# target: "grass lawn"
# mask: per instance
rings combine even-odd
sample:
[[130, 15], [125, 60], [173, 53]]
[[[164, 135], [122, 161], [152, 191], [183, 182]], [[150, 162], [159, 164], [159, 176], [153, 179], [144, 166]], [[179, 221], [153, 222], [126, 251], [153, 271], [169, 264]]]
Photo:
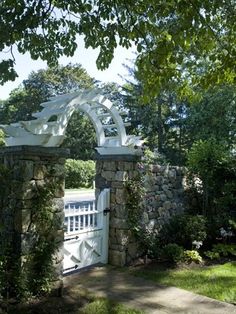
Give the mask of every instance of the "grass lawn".
[[229, 262], [222, 265], [208, 266], [197, 266], [186, 268], [168, 268], [165, 266], [157, 264], [130, 270], [132, 274], [138, 276], [151, 280], [163, 285], [175, 286], [187, 290], [219, 300], [236, 304], [236, 262]]
[[8, 305], [6, 303], [2, 304], [0, 300], [0, 313], [3, 314], [143, 314], [143, 312], [135, 309], [131, 309], [113, 301], [111, 301], [105, 298], [97, 298], [92, 295], [86, 291], [82, 289], [74, 287], [70, 287], [65, 290], [62, 297], [56, 297], [50, 296], [32, 300], [24, 303], [19, 304], [15, 304], [10, 302]]
[[80, 311], [77, 313], [86, 314], [142, 314], [143, 312], [134, 309], [130, 309], [122, 305], [111, 301], [106, 299], [98, 299], [87, 305]]

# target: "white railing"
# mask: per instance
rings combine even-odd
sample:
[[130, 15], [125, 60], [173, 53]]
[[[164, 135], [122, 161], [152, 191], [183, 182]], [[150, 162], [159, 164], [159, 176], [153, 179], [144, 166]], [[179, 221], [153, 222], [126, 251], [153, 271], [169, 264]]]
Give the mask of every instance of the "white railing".
[[87, 202], [83, 202], [74, 204], [66, 204], [64, 211], [65, 213], [65, 233], [68, 234], [81, 233], [87, 231], [93, 230], [97, 230], [102, 227], [101, 226], [101, 216], [96, 207], [95, 201], [91, 201]]

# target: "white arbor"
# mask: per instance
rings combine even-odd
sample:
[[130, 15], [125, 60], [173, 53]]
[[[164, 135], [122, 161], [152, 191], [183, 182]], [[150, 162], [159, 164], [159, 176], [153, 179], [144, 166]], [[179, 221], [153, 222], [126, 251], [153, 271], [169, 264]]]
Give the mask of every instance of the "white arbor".
[[[140, 150], [136, 148], [141, 146], [142, 142], [139, 136], [127, 135], [125, 127], [129, 124], [124, 122], [122, 116], [124, 112], [119, 112], [115, 105], [102, 94], [100, 89], [90, 89], [53, 97], [47, 102], [40, 104], [43, 108], [42, 111], [32, 114], [36, 119], [28, 121], [22, 121], [8, 125], [0, 125], [0, 128], [3, 129], [6, 135], [6, 146], [31, 145], [37, 145], [47, 147], [57, 147], [61, 145], [65, 137], [66, 129], [70, 119], [74, 111], [80, 111], [87, 115], [96, 130], [97, 144], [97, 150], [101, 155], [114, 154], [139, 154]], [[112, 130], [115, 135], [109, 136], [107, 130]]]

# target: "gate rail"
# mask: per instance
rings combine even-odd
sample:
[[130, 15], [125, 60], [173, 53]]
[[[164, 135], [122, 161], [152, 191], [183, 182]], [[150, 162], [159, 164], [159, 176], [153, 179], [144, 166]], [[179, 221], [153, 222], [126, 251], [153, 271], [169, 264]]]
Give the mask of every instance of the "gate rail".
[[75, 233], [79, 233], [92, 230], [96, 230], [101, 228], [101, 225], [98, 213], [99, 213], [96, 207], [95, 200], [93, 201], [82, 202], [80, 203], [66, 204], [64, 212], [65, 212], [65, 231], [66, 235], [72, 234]]

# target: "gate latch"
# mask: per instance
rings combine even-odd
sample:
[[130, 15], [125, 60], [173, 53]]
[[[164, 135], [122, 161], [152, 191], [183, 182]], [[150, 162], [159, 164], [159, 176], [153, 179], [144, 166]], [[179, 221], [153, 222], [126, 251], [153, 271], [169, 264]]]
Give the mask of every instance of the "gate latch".
[[103, 211], [104, 216], [108, 215], [106, 214], [110, 212], [110, 208], [105, 208]]

